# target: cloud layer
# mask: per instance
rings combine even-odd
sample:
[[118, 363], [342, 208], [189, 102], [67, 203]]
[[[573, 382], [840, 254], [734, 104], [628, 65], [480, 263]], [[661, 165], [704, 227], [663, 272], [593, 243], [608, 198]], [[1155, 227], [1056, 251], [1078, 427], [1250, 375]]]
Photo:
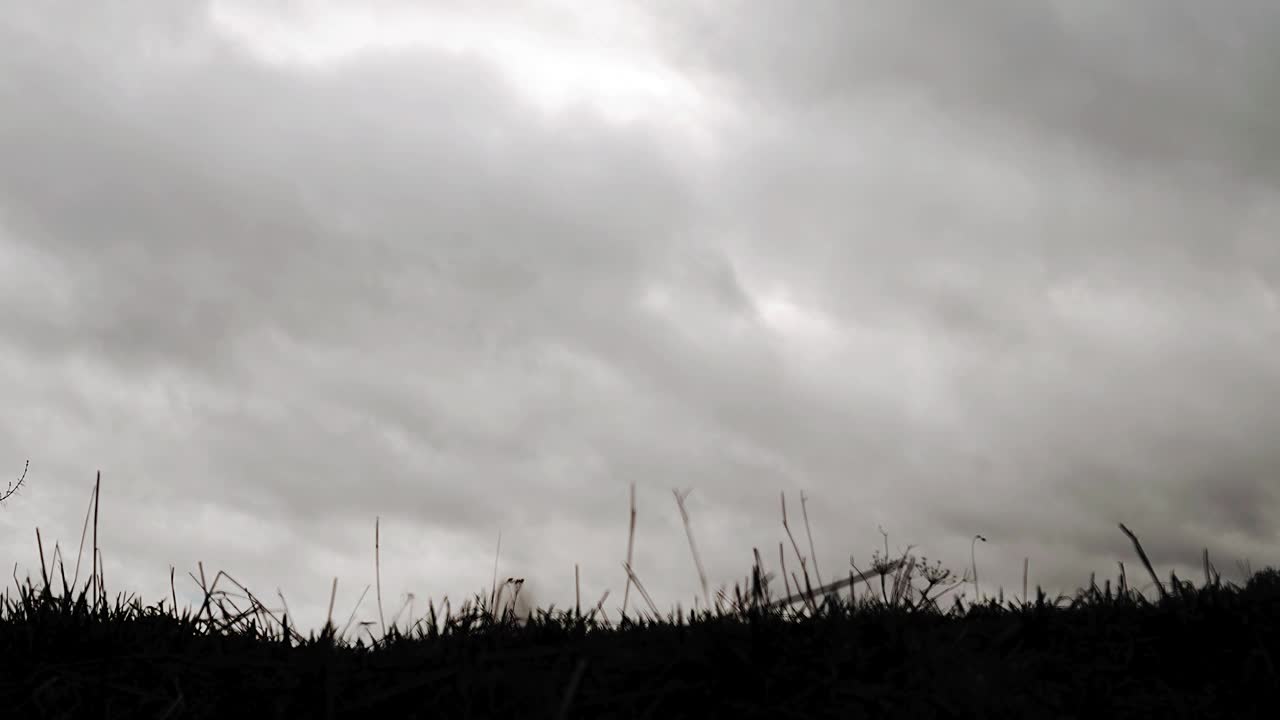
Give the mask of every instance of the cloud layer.
[[305, 623], [322, 621], [332, 576], [348, 609], [372, 576], [372, 519], [382, 517], [384, 594], [459, 599], [489, 585], [497, 532], [502, 530], [501, 576], [523, 576], [538, 606], [572, 604], [574, 563], [582, 565], [584, 599], [621, 598], [630, 482], [640, 488], [636, 570], [663, 609], [700, 593], [671, 488], [694, 488], [687, 505], [714, 586], [744, 577], [755, 546], [776, 570], [780, 491], [796, 523], [804, 490], [821, 568], [835, 576], [889, 539], [962, 571], [974, 532], [990, 537], [978, 560], [983, 589], [1018, 587], [1029, 555], [1032, 582], [1065, 593], [1133, 558], [1117, 521], [1137, 530], [1157, 566], [1193, 571], [1205, 545], [1228, 577], [1245, 556], [1258, 566], [1276, 559], [1280, 348], [1280, 150], [1276, 11], [1264, 3], [966, 3], [811, 3], [803, 14], [783, 2], [601, 3], [587, 16], [574, 3], [530, 3], [517, 15], [463, 3], [118, 3], [109, 12], [62, 1], [0, 12], [0, 391], [0, 458], [33, 459], [29, 487], [1, 511], [3, 558], [34, 568], [33, 526], [73, 548], [95, 469], [103, 470], [103, 540], [109, 583], [153, 600], [167, 595], [166, 568], [221, 567], [264, 594], [280, 586]]

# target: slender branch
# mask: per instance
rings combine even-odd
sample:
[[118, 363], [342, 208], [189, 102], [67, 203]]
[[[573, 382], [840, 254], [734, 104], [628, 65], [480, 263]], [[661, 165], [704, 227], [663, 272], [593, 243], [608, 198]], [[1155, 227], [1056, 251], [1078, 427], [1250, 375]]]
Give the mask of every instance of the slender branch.
[[21, 487], [27, 475], [27, 472], [29, 468], [29, 459], [25, 463], [23, 474], [18, 480], [16, 484], [10, 483], [2, 494], [0, 494], [0, 503], [2, 503], [17, 492]]

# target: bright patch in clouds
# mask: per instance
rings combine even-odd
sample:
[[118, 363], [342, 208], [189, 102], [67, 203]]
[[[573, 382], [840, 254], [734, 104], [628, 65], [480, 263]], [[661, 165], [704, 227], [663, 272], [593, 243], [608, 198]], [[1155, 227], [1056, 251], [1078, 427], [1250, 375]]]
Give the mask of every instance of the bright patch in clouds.
[[222, 0], [211, 5], [211, 22], [220, 32], [238, 41], [259, 60], [274, 65], [319, 70], [336, 67], [367, 52], [427, 50], [482, 57], [496, 66], [534, 105], [551, 114], [583, 102], [612, 122], [660, 122], [705, 136], [710, 105], [694, 85], [650, 51], [641, 30], [648, 21], [611, 3], [585, 3], [558, 14], [466, 9], [416, 7], [410, 3], [392, 8], [371, 8], [365, 3], [307, 2], [285, 14], [256, 3]]
[[788, 341], [801, 342], [822, 347], [829, 347], [837, 344], [840, 338], [839, 329], [826, 313], [819, 308], [797, 303], [785, 289], [775, 289], [756, 298], [756, 306], [762, 320], [769, 329]]
[[685, 342], [710, 347], [720, 347], [727, 341], [738, 341], [749, 340], [755, 327], [748, 318], [733, 312], [701, 295], [698, 291], [656, 282], [645, 288], [639, 299], [639, 306], [651, 316], [661, 319], [668, 329], [679, 335]]

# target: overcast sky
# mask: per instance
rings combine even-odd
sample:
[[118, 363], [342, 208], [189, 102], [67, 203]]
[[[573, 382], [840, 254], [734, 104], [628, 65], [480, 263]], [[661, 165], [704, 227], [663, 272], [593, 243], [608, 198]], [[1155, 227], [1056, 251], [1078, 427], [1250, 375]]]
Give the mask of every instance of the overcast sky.
[[[583, 602], [622, 605], [630, 483], [637, 485], [636, 571], [663, 612], [702, 594], [671, 489], [693, 489], [686, 503], [713, 590], [747, 576], [755, 546], [776, 572], [782, 491], [797, 528], [803, 490], [824, 579], [869, 566], [873, 549], [912, 550], [962, 573], [975, 532], [981, 590], [1021, 591], [1022, 562], [1051, 595], [1117, 576], [1119, 560], [1139, 586], [1149, 582], [1118, 522], [1136, 531], [1164, 580], [1171, 569], [1198, 580], [1203, 546], [1229, 581], [1280, 558], [1280, 5], [1266, 0], [1016, 1], [697, 0], [488, 3], [450, 1], [0, 0], [0, 488], [32, 461], [25, 488], [0, 508], [0, 562], [39, 575], [34, 529], [74, 554], [96, 470], [103, 472], [100, 529], [109, 591], [167, 598], [171, 564], [182, 602], [198, 597], [186, 571], [225, 569], [263, 598], [280, 589], [305, 626], [319, 627], [337, 575], [339, 622], [374, 578], [374, 521], [381, 516], [383, 601], [391, 616], [407, 595], [459, 601], [489, 586], [501, 530], [500, 577], [526, 577], [524, 595], [539, 607], [573, 605], [575, 562], [581, 565]], [[371, 591], [357, 618], [377, 619]]]

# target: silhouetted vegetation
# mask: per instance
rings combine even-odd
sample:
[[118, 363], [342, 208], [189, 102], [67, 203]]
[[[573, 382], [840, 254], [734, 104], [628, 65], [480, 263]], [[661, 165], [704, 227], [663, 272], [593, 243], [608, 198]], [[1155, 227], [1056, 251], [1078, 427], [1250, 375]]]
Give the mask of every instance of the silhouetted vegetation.
[[2, 504], [20, 490], [26, 478], [29, 467], [29, 460], [24, 466], [24, 470], [22, 474], [16, 482], [7, 484], [6, 489], [0, 493], [0, 504]]
[[[339, 631], [331, 616], [321, 632], [302, 636], [290, 623], [287, 608], [272, 610], [227, 573], [190, 575], [205, 592], [200, 607], [177, 610], [176, 593], [152, 607], [131, 596], [107, 601], [95, 530], [90, 578], [68, 580], [59, 549], [48, 566], [38, 530], [41, 578], [20, 583], [16, 599], [6, 593], [0, 615], [0, 693], [6, 717], [287, 717], [550, 718], [641, 717], [845, 717], [962, 718], [1273, 717], [1280, 683], [1280, 573], [1271, 567], [1252, 575], [1243, 587], [1222, 581], [1205, 550], [1202, 588], [1171, 573], [1167, 587], [1159, 581], [1136, 535], [1122, 525], [1159, 592], [1153, 602], [1129, 586], [1122, 563], [1116, 587], [1109, 581], [1051, 600], [1037, 587], [1034, 599], [995, 597], [967, 604], [954, 595], [947, 610], [938, 600], [967, 580], [921, 558], [874, 553], [871, 567], [815, 586], [805, 559], [787, 524], [783, 521], [801, 571], [789, 574], [779, 557], [785, 596], [775, 600], [758, 551], [750, 575], [707, 607], [659, 616], [627, 558], [627, 580], [645, 600], [649, 612], [627, 613], [625, 602], [616, 623], [604, 611], [605, 596], [590, 610], [537, 610], [522, 618], [501, 601], [507, 587], [520, 592], [515, 578], [451, 610], [447, 599], [402, 631], [393, 621], [379, 637], [348, 639], [352, 619]], [[691, 531], [690, 547], [702, 575]]]

